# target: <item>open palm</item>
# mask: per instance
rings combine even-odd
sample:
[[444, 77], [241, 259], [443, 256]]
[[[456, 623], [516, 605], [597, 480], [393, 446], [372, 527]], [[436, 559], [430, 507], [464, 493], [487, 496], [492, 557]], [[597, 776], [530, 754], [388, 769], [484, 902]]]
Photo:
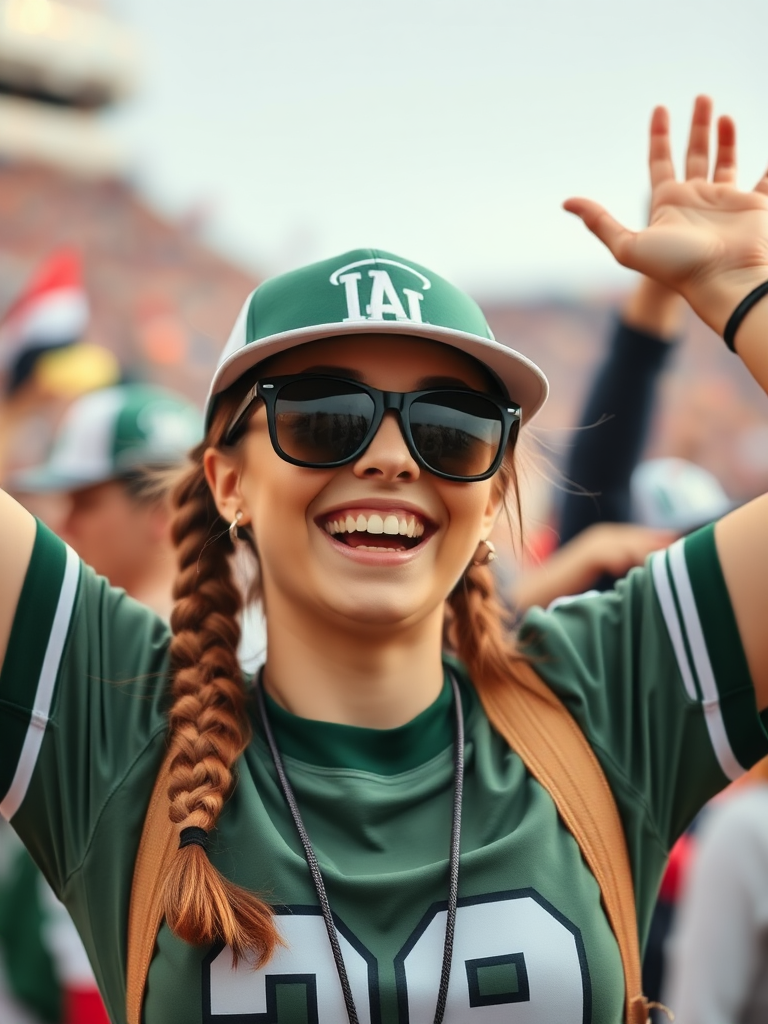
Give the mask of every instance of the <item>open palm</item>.
[[734, 292], [745, 294], [768, 277], [768, 173], [751, 192], [742, 192], [736, 187], [735, 128], [729, 117], [719, 118], [717, 155], [711, 179], [709, 173], [709, 156], [712, 103], [707, 97], [697, 98], [689, 138], [685, 181], [676, 180], [670, 152], [668, 111], [661, 107], [655, 109], [651, 123], [649, 164], [652, 188], [651, 212], [648, 227], [638, 233], [626, 229], [595, 201], [577, 198], [567, 200], [565, 209], [578, 215], [621, 263], [681, 292], [703, 319], [720, 332]]

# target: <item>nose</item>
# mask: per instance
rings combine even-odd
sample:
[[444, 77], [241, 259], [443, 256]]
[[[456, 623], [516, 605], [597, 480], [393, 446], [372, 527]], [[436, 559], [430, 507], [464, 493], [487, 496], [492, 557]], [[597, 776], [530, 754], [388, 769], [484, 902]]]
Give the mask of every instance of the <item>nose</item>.
[[385, 415], [379, 428], [366, 450], [356, 461], [352, 467], [356, 476], [367, 478], [376, 477], [386, 481], [419, 479], [420, 471], [419, 467], [407, 447], [397, 414], [390, 410]]

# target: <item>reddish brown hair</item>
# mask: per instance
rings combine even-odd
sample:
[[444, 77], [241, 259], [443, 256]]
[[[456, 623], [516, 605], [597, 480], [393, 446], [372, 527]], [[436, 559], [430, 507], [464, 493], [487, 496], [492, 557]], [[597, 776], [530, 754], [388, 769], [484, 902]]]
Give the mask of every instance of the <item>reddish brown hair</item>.
[[[516, 666], [521, 659], [508, 621], [510, 617], [497, 596], [494, 574], [488, 566], [470, 563], [458, 584], [447, 600], [446, 639], [464, 664], [478, 692], [500, 685], [509, 685], [515, 676]], [[522, 514], [516, 452], [512, 451], [506, 455], [495, 480], [502, 493], [505, 512], [511, 531], [516, 524], [519, 541], [523, 547]]]
[[[174, 589], [171, 654], [173, 704], [169, 718], [170, 743], [173, 754], [169, 792], [171, 820], [182, 828], [194, 825], [212, 831], [234, 784], [235, 763], [251, 738], [246, 708], [246, 696], [237, 654], [240, 633], [237, 617], [242, 605], [242, 593], [233, 580], [230, 564], [233, 549], [226, 525], [219, 516], [203, 472], [203, 455], [207, 447], [221, 447], [225, 426], [248, 386], [245, 378], [222, 397], [205, 441], [192, 453], [192, 464], [174, 487], [172, 537], [178, 556], [178, 574]], [[264, 964], [280, 941], [270, 907], [255, 894], [224, 879], [199, 845], [189, 845], [175, 852], [164, 883], [164, 913], [172, 931], [187, 942], [200, 945], [222, 940], [232, 948], [235, 961], [247, 954]], [[518, 656], [495, 593], [493, 575], [487, 566], [470, 565], [447, 601], [446, 636], [478, 689], [511, 682]], [[505, 495], [513, 493], [518, 521], [520, 514], [516, 465], [510, 452], [496, 478]]]
[[[178, 572], [173, 593], [175, 604], [171, 619], [173, 635], [170, 650], [173, 704], [169, 716], [170, 743], [173, 755], [169, 793], [171, 820], [182, 828], [194, 825], [211, 831], [234, 785], [234, 764], [250, 740], [245, 691], [237, 654], [240, 632], [237, 617], [243, 598], [233, 579], [230, 562], [233, 549], [226, 525], [222, 524], [203, 471], [203, 454], [208, 446], [221, 446], [223, 430], [244, 386], [221, 403], [205, 441], [192, 453], [192, 465], [178, 481], [172, 496], [174, 514], [171, 531], [178, 558]], [[248, 952], [262, 962], [268, 960], [279, 940], [270, 908], [254, 894], [226, 880], [212, 864], [204, 848], [192, 844], [175, 852], [164, 885], [164, 912], [171, 930], [185, 941], [195, 944], [209, 944], [220, 939], [232, 948], [235, 961]]]

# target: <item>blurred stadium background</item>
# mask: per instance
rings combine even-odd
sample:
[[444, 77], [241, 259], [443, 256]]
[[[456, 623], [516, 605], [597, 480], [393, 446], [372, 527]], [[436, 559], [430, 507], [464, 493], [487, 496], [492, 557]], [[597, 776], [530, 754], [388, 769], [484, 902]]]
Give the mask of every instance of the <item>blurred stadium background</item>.
[[[82, 254], [85, 282], [92, 313], [87, 339], [113, 351], [127, 376], [148, 379], [177, 388], [200, 402], [203, 398], [214, 361], [247, 291], [277, 266], [245, 266], [207, 243], [205, 204], [175, 218], [155, 208], [125, 146], [116, 141], [109, 124], [114, 109], [131, 103], [144, 87], [147, 42], [124, 15], [97, 0], [0, 0], [0, 316], [39, 264], [56, 246], [75, 246]], [[684, 345], [667, 380], [648, 454], [684, 456], [715, 472], [733, 498], [744, 498], [768, 486], [768, 414], [763, 397], [738, 362], [693, 318], [688, 319]], [[576, 297], [572, 286], [560, 292], [555, 278], [528, 297], [494, 288], [491, 298], [478, 294], [499, 339], [534, 357], [551, 378], [553, 395], [538, 424], [545, 442], [562, 452], [621, 295], [621, 286], [593, 287]], [[38, 450], [60, 409], [52, 402], [48, 421], [39, 427], [30, 444]], [[17, 466], [40, 456], [22, 449], [13, 453]]]

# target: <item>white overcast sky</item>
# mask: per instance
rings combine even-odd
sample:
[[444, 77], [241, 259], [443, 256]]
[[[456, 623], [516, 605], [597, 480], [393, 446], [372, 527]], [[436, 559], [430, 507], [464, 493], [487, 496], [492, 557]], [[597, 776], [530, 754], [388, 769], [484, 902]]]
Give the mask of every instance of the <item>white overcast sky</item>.
[[645, 161], [647, 123], [653, 104], [664, 102], [672, 112], [676, 152], [681, 155], [693, 96], [705, 91], [738, 120], [742, 180], [752, 185], [768, 163], [768, 0], [325, 0], [110, 0], [110, 9], [144, 38], [144, 70], [139, 94], [108, 119], [130, 153], [135, 180], [158, 207], [175, 217], [201, 207], [209, 210], [208, 236], [223, 251], [264, 274], [361, 245], [379, 246], [421, 262], [483, 296], [609, 288], [630, 280], [594, 239], [558, 207], [569, 194], [589, 194], [635, 227], [642, 221], [648, 194]]

